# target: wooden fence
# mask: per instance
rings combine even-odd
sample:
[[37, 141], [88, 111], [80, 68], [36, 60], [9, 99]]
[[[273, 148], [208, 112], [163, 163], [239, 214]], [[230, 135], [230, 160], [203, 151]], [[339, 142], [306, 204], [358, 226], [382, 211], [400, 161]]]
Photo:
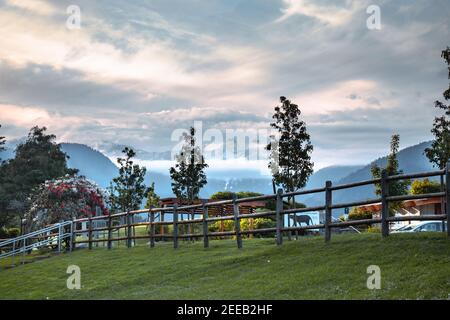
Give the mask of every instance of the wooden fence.
[[[126, 241], [128, 247], [131, 247], [135, 239], [148, 239], [150, 247], [155, 247], [155, 239], [172, 240], [174, 248], [178, 248], [180, 239], [203, 239], [204, 247], [208, 248], [210, 237], [235, 236], [238, 248], [242, 248], [242, 235], [251, 234], [276, 233], [276, 244], [281, 245], [283, 241], [283, 233], [303, 230], [324, 229], [325, 241], [329, 243], [331, 239], [332, 229], [352, 226], [376, 224], [381, 223], [381, 232], [383, 237], [387, 237], [389, 233], [389, 226], [390, 222], [436, 220], [447, 221], [447, 234], [450, 238], [450, 161], [444, 170], [412, 174], [389, 176], [384, 172], [381, 178], [333, 186], [331, 181], [327, 181], [324, 187], [315, 189], [284, 193], [280, 188], [276, 194], [237, 199], [236, 195], [232, 200], [226, 200], [192, 205], [171, 207], [132, 211], [104, 216], [98, 216], [89, 218], [74, 220], [72, 227], [73, 234], [71, 247], [76, 249], [76, 244], [86, 243], [91, 250], [94, 243], [104, 242], [110, 250], [113, 246], [113, 242]], [[414, 200], [423, 198], [442, 198], [446, 204], [445, 214], [419, 216], [389, 217], [389, 203], [396, 201]], [[389, 194], [390, 183], [394, 181], [443, 176], [445, 180], [445, 191], [425, 194], [393, 196]], [[371, 204], [381, 203], [381, 218], [336, 222], [332, 222], [332, 210]], [[381, 184], [381, 197], [362, 201], [334, 204], [332, 200], [335, 191], [376, 184]], [[324, 223], [313, 225], [284, 227], [284, 216], [292, 214], [322, 210], [326, 213]], [[310, 195], [324, 192], [324, 205], [313, 207], [289, 209], [283, 209], [283, 199], [295, 196]], [[239, 211], [239, 204], [254, 201], [266, 201], [268, 200], [276, 200], [276, 210], [242, 215]], [[240, 222], [243, 219], [260, 218], [263, 217], [275, 217], [277, 227], [253, 230], [240, 230]], [[209, 232], [208, 223], [233, 219], [235, 231]], [[210, 217], [208, 213], [208, 208], [220, 205], [233, 205], [233, 215]], [[202, 233], [180, 234], [179, 227], [185, 224], [202, 224]], [[179, 212], [186, 213], [190, 210], [202, 210], [201, 218], [179, 220]], [[134, 223], [132, 217], [146, 212], [150, 217], [148, 222]], [[134, 235], [132, 229], [138, 226], [148, 226], [148, 235]], [[156, 221], [155, 215], [168, 213], [173, 215], [173, 221]], [[101, 239], [93, 239], [93, 233], [107, 230], [107, 238]], [[127, 229], [126, 236], [122, 237], [113, 237], [113, 232], [121, 229]], [[93, 228], [93, 222], [102, 220], [107, 222], [105, 227]], [[162, 229], [169, 224], [173, 226], [173, 234], [165, 234]], [[87, 222], [88, 229], [80, 230], [75, 227], [83, 222]], [[76, 240], [78, 234], [87, 234], [87, 240]], [[113, 220], [118, 219], [126, 221], [119, 225], [113, 225]], [[159, 234], [155, 229], [160, 226]]]

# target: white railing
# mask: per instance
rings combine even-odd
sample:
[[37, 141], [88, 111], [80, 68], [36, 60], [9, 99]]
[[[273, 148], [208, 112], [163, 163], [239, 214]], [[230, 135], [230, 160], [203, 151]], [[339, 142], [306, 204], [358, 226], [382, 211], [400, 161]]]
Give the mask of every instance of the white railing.
[[57, 246], [58, 252], [61, 252], [63, 239], [69, 239], [70, 251], [72, 244], [72, 235], [73, 233], [71, 220], [52, 225], [48, 227], [14, 238], [5, 240], [0, 243], [0, 259], [23, 254], [32, 250], [44, 247]]

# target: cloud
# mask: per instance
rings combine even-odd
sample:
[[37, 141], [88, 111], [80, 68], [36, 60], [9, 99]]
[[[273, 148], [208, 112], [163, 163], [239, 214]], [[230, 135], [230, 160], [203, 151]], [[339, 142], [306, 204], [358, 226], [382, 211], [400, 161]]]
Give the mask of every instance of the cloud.
[[351, 1], [349, 6], [343, 8], [333, 5], [319, 5], [312, 1], [308, 0], [283, 0], [284, 6], [281, 10], [282, 14], [276, 21], [278, 23], [282, 22], [296, 15], [306, 16], [317, 20], [323, 23], [333, 26], [339, 26], [348, 23], [351, 19], [354, 12], [361, 6], [355, 1]]
[[[0, 96], [2, 132], [9, 137], [24, 135], [32, 124], [45, 125], [62, 140], [92, 144], [107, 141], [130, 145], [149, 151], [162, 151], [171, 149], [170, 135], [176, 128], [188, 128], [196, 120], [202, 120], [206, 129], [248, 129], [267, 128], [279, 96], [286, 96], [301, 107], [315, 146], [315, 162], [369, 161], [375, 153], [385, 153], [386, 142], [394, 131], [399, 131], [406, 146], [430, 138], [429, 130], [434, 116], [433, 101], [441, 96], [448, 82], [440, 52], [448, 43], [450, 36], [450, 4], [446, 1], [377, 1], [381, 8], [383, 29], [379, 32], [367, 30], [365, 9], [370, 1], [343, 0], [331, 3], [327, 0], [272, 1], [240, 0], [200, 2], [131, 0], [126, 2], [114, 0], [77, 1], [82, 10], [82, 29], [71, 31], [65, 28], [66, 3], [54, 0], [47, 1], [43, 7], [29, 1], [2, 1], [0, 37]], [[283, 9], [280, 18], [280, 3]]]
[[45, 1], [39, 0], [6, 0], [6, 4], [11, 7], [17, 8], [23, 10], [41, 15], [51, 15], [55, 13], [56, 11], [55, 7], [49, 3]]
[[[157, 95], [171, 94], [183, 98], [195, 99], [205, 86], [209, 87], [210, 96], [219, 95], [223, 88], [240, 89], [253, 86], [266, 79], [263, 63], [264, 53], [250, 46], [224, 46], [209, 36], [193, 38], [195, 45], [202, 47], [205, 52], [201, 54], [180, 49], [172, 43], [155, 39], [148, 40], [145, 36], [133, 35], [133, 28], [128, 24], [121, 29], [116, 30], [93, 19], [92, 27], [87, 20], [81, 30], [73, 31], [63, 28], [61, 21], [53, 22], [37, 17], [33, 19], [5, 9], [0, 15], [5, 27], [0, 30], [1, 41], [0, 58], [8, 63], [23, 67], [28, 64], [47, 65], [59, 70], [64, 69], [79, 72], [85, 80], [98, 84], [119, 85], [121, 90], [131, 90], [147, 98], [149, 91]], [[96, 37], [100, 33], [116, 39], [126, 37], [128, 41], [125, 48], [117, 46], [110, 42], [101, 41]], [[215, 64], [216, 68], [204, 68], [200, 66]], [[204, 38], [208, 39], [208, 47], [204, 48]], [[163, 24], [171, 33], [175, 32]]]
[[[360, 80], [355, 80], [339, 82], [327, 88], [321, 88], [316, 91], [301, 93], [293, 97], [293, 101], [299, 103], [304, 111], [309, 114], [322, 113], [332, 111], [352, 110], [363, 107], [374, 108], [387, 108], [393, 106], [393, 97], [387, 92], [383, 92], [383, 87], [371, 80]], [[383, 104], [380, 104], [379, 100], [372, 95], [383, 96]]]

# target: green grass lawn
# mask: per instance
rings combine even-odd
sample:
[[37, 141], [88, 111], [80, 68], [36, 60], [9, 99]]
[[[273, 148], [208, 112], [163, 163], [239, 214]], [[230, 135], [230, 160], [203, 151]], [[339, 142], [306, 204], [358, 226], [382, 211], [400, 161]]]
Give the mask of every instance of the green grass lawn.
[[[289, 242], [285, 240], [283, 246], [277, 247], [272, 239], [254, 239], [244, 240], [244, 249], [238, 250], [233, 240], [212, 241], [210, 249], [204, 249], [201, 242], [193, 243], [180, 242], [180, 249], [174, 250], [171, 243], [159, 243], [152, 250], [144, 245], [129, 249], [121, 247], [109, 251], [104, 248], [97, 248], [91, 251], [84, 249], [0, 271], [0, 299], [7, 299], [448, 299], [450, 292], [450, 241], [443, 234], [431, 233], [423, 234], [397, 234], [383, 240], [379, 234], [333, 235], [331, 243], [325, 244], [322, 237], [311, 237]], [[69, 265], [78, 265], [81, 269], [82, 290], [67, 290], [66, 285], [67, 275], [66, 270]], [[381, 290], [369, 290], [366, 286], [368, 265], [378, 265], [381, 269]]]

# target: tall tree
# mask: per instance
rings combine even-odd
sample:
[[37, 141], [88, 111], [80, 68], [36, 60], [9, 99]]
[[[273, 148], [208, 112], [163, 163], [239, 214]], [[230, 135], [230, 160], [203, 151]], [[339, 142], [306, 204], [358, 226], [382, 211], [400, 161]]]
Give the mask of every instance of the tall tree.
[[204, 171], [208, 166], [205, 162], [199, 146], [196, 145], [195, 133], [195, 129], [191, 126], [189, 133], [184, 133], [183, 135], [184, 143], [179, 154], [175, 157], [177, 162], [174, 167], [170, 167], [170, 174], [172, 181], [172, 189], [177, 198], [188, 200], [191, 204], [196, 199], [198, 199], [200, 191], [207, 183], [207, 178]]
[[[444, 169], [450, 158], [450, 106], [440, 101], [435, 101], [434, 107], [444, 111], [443, 116], [435, 117], [432, 130], [431, 131], [435, 137], [434, 141], [432, 143], [431, 147], [426, 149], [425, 153], [430, 162], [441, 169]], [[442, 53], [442, 57], [447, 63], [449, 72], [448, 76], [450, 80], [450, 48], [448, 46]], [[445, 101], [450, 100], [450, 83], [449, 87], [443, 94]]]
[[[391, 139], [390, 148], [390, 153], [388, 156], [387, 161], [386, 168], [382, 168], [374, 164], [371, 169], [372, 175], [374, 179], [381, 179], [383, 171], [386, 171], [389, 176], [403, 174], [403, 171], [399, 169], [399, 163], [397, 158], [398, 150], [399, 152], [400, 137], [398, 134], [394, 134]], [[390, 181], [389, 186], [389, 196], [395, 196], [404, 195], [408, 194], [408, 189], [411, 182], [410, 180], [402, 180], [398, 181]], [[402, 202], [396, 201], [398, 202], [391, 202], [389, 207], [391, 216], [396, 211], [402, 207]], [[381, 184], [375, 184], [375, 193], [380, 197], [382, 193]]]
[[150, 209], [153, 205], [153, 207], [158, 207], [160, 199], [155, 190], [155, 184], [153, 181], [151, 185], [148, 189], [147, 196], [147, 201], [145, 207], [146, 209]]
[[281, 106], [276, 106], [273, 117], [274, 121], [270, 126], [278, 131], [279, 136], [277, 141], [268, 144], [267, 149], [270, 153], [270, 158], [269, 167], [272, 171], [273, 179], [276, 185], [280, 185], [284, 188], [285, 192], [293, 192], [304, 187], [313, 171], [313, 163], [311, 160], [311, 155], [313, 147], [310, 141], [310, 136], [307, 132], [306, 128], [306, 124], [301, 118], [301, 111], [298, 105], [292, 103], [284, 97], [280, 97]]
[[46, 133], [46, 127], [36, 127], [31, 129], [25, 142], [17, 146], [14, 158], [6, 162], [1, 166], [0, 183], [0, 214], [5, 215], [20, 216], [22, 219], [24, 214], [28, 210], [30, 203], [32, 194], [36, 188], [47, 180], [54, 179], [68, 175], [74, 175], [79, 170], [67, 168], [67, 162], [68, 156], [61, 150], [61, 146], [55, 142], [55, 135]]
[[120, 167], [119, 170], [119, 177], [114, 178], [109, 188], [109, 203], [112, 211], [120, 211], [124, 212], [130, 210], [136, 210], [140, 209], [144, 198], [148, 191], [144, 183], [146, 172], [146, 168], [133, 163], [135, 162], [131, 159], [137, 155], [133, 149], [126, 147], [121, 152], [126, 156], [123, 158], [118, 157], [117, 161]]
[[[4, 146], [6, 142], [5, 138], [4, 136], [0, 136], [0, 152], [4, 151], [5, 150]], [[1, 124], [0, 127], [1, 129]], [[0, 160], [1, 162], [1, 157]]]
[[[440, 101], [435, 101], [434, 107], [444, 111], [444, 115], [434, 118], [433, 127], [431, 131], [435, 138], [430, 148], [425, 149], [425, 154], [433, 165], [438, 167], [442, 170], [446, 167], [446, 163], [450, 160], [450, 106]], [[450, 80], [450, 49], [448, 46], [446, 50], [442, 51], [441, 56], [445, 61], [448, 66], [448, 77]], [[450, 99], [450, 83], [449, 88], [442, 94], [446, 102]], [[443, 192], [444, 186], [444, 176], [440, 176], [440, 181], [441, 189]], [[444, 198], [441, 198], [441, 210], [444, 214]]]

